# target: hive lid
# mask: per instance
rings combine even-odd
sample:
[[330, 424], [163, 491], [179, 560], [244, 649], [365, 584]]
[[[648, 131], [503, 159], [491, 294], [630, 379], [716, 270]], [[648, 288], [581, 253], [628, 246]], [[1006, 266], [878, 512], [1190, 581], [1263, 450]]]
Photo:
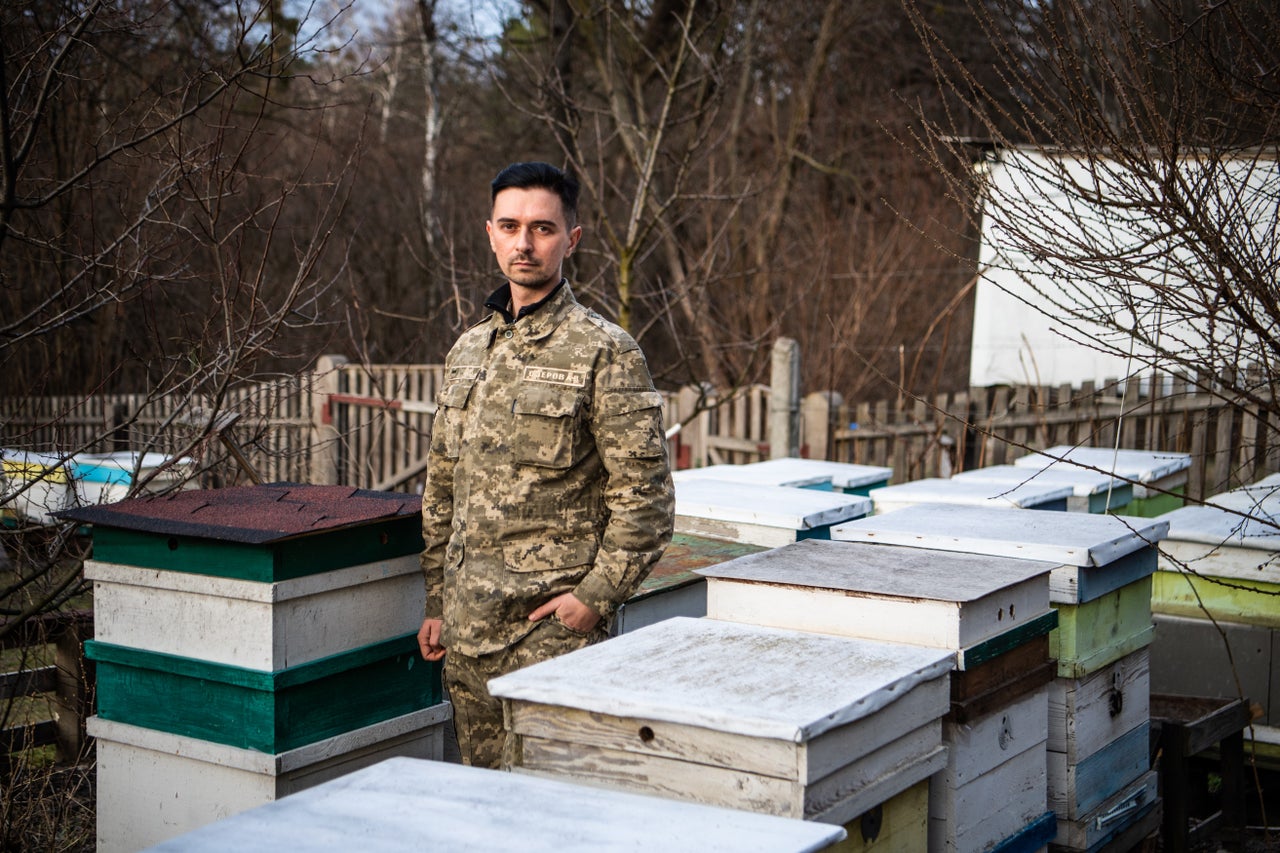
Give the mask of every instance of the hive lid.
[[871, 510], [871, 502], [863, 497], [816, 490], [706, 479], [681, 480], [675, 484], [676, 515], [799, 530], [815, 529], [862, 516]]
[[1111, 472], [1118, 476], [1141, 483], [1153, 482], [1190, 467], [1191, 461], [1190, 454], [1170, 452], [1086, 447], [1059, 445], [1014, 460], [1014, 465], [1035, 468], [1064, 467], [1082, 467]]
[[701, 618], [675, 617], [489, 681], [493, 696], [573, 708], [602, 714], [691, 725], [749, 736], [803, 743], [825, 732], [881, 711], [919, 685], [947, 674], [952, 668], [955, 652], [909, 645], [786, 630]]
[[1037, 577], [1047, 578], [1057, 563], [915, 548], [844, 542], [807, 540], [698, 570], [698, 574], [712, 578], [818, 588], [846, 592], [962, 603], [977, 600]]
[[832, 528], [833, 539], [888, 544], [1043, 560], [1074, 566], [1104, 566], [1164, 538], [1170, 529], [1167, 520], [1084, 513], [1021, 512], [948, 504], [919, 504], [888, 513], [842, 524]]
[[263, 544], [396, 518], [418, 515], [422, 499], [415, 495], [365, 490], [347, 486], [326, 486], [284, 483], [214, 489], [181, 491], [161, 496], [142, 497], [105, 505], [75, 508], [55, 514], [59, 517], [100, 526], [172, 536], [186, 536], [249, 544]]

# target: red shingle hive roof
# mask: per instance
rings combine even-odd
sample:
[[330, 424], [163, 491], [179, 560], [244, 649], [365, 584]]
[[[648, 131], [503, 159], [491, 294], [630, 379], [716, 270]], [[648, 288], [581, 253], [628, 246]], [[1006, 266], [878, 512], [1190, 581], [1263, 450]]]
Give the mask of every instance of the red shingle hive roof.
[[170, 535], [181, 535], [253, 544], [261, 544], [299, 536], [419, 514], [421, 505], [420, 496], [399, 493], [370, 491], [347, 486], [323, 486], [286, 483], [277, 483], [219, 489], [178, 491], [167, 495], [138, 498], [100, 506], [76, 508], [58, 513], [59, 517], [96, 525]]

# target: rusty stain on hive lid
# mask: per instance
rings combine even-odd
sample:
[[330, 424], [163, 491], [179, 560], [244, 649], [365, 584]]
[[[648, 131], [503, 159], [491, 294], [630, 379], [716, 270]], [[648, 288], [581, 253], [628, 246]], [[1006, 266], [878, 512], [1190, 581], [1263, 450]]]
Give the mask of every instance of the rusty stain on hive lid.
[[96, 525], [161, 534], [189, 536], [260, 545], [301, 535], [333, 530], [419, 514], [421, 505], [420, 495], [373, 491], [347, 486], [277, 483], [217, 489], [180, 491], [161, 496], [144, 497], [98, 506], [77, 508], [57, 513], [62, 518]]

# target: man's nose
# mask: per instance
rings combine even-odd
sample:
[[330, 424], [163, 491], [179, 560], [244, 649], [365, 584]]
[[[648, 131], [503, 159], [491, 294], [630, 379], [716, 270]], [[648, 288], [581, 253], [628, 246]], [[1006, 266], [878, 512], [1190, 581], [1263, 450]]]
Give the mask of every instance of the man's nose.
[[521, 228], [517, 234], [516, 247], [521, 252], [527, 252], [531, 251], [533, 247], [532, 230], [527, 228]]

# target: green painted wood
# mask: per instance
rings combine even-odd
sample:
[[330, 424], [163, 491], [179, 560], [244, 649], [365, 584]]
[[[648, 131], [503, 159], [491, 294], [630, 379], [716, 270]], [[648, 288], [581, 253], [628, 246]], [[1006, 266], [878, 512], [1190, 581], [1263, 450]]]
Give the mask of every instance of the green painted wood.
[[1050, 610], [1045, 613], [1009, 631], [1004, 632], [959, 652], [959, 668], [966, 670], [992, 660], [1009, 651], [1042, 635], [1051, 633], [1059, 623], [1059, 614], [1057, 610]]
[[1216, 620], [1268, 628], [1280, 628], [1280, 584], [1259, 581], [1202, 577], [1190, 573], [1158, 571], [1153, 577], [1152, 610], [1157, 613], [1199, 619], [1208, 619], [1210, 615]]
[[94, 558], [101, 561], [141, 567], [163, 569], [266, 583], [284, 581], [342, 568], [419, 553], [423, 548], [420, 519], [415, 515], [255, 545], [188, 536], [173, 536], [97, 525], [93, 530]]
[[1123, 507], [1112, 511], [1118, 514], [1140, 517], [1153, 518], [1183, 507], [1185, 503], [1184, 497], [1185, 491], [1185, 485], [1171, 490], [1175, 494], [1157, 494], [1144, 498], [1135, 498]]
[[272, 754], [276, 754], [440, 703], [442, 699], [439, 664], [422, 661], [412, 634], [299, 666], [269, 673], [88, 641], [85, 655], [96, 662], [98, 715], [110, 720]]
[[1149, 644], [1154, 631], [1151, 615], [1152, 577], [1147, 576], [1098, 598], [1078, 605], [1058, 604], [1059, 622], [1057, 629], [1050, 634], [1051, 655], [1058, 660], [1059, 677], [1080, 678]]

